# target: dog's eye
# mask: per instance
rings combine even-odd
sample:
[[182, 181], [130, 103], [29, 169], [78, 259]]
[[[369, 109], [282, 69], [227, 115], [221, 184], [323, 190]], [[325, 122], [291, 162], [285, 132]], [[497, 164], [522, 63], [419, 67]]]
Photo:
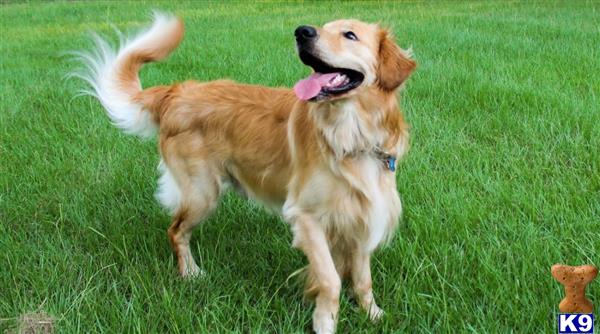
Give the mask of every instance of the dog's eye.
[[350, 40], [357, 41], [358, 39], [358, 38], [352, 31], [348, 31], [344, 33], [343, 32], [344, 37]]

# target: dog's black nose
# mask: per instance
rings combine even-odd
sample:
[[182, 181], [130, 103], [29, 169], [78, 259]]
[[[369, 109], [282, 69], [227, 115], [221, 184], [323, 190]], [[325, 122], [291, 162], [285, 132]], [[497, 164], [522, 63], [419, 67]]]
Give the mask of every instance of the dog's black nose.
[[297, 41], [305, 41], [313, 39], [317, 36], [317, 33], [316, 29], [310, 26], [299, 26], [295, 31], [295, 36]]

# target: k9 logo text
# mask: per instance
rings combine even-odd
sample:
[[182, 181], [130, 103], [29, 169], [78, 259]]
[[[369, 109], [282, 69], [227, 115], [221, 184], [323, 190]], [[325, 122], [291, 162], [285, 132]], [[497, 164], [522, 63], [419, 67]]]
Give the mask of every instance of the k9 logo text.
[[581, 334], [579, 333], [594, 334], [594, 315], [590, 313], [591, 314], [571, 314], [566, 313], [562, 314], [558, 314], [558, 333], [561, 334]]

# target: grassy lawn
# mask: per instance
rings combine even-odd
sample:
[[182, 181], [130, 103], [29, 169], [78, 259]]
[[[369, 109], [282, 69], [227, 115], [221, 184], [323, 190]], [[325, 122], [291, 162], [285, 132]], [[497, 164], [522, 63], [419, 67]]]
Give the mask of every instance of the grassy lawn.
[[[600, 263], [600, 2], [567, 1], [563, 2], [377, 3], [228, 4], [189, 2], [179, 4], [142, 2], [6, 4], [0, 8], [0, 332], [14, 329], [21, 313], [46, 312], [54, 317], [58, 332], [245, 332], [292, 333], [310, 330], [311, 304], [302, 302], [301, 283], [287, 277], [306, 262], [301, 253], [291, 248], [291, 231], [279, 218], [229, 193], [216, 212], [195, 234], [191, 244], [197, 260], [208, 273], [204, 279], [182, 281], [166, 237], [169, 218], [152, 196], [156, 186], [158, 157], [155, 141], [141, 141], [112, 127], [98, 102], [89, 97], [73, 98], [82, 83], [62, 79], [74, 66], [63, 52], [90, 47], [88, 29], [114, 37], [111, 23], [126, 31], [147, 25], [151, 8], [174, 11], [186, 20], [186, 38], [175, 54], [164, 63], [147, 66], [141, 74], [145, 87], [189, 79], [206, 80], [228, 77], [238, 81], [273, 86], [290, 86], [309, 72], [295, 56], [293, 30], [302, 23], [320, 24], [334, 19], [352, 17], [392, 27], [401, 46], [413, 46], [419, 66], [403, 93], [402, 106], [411, 125], [412, 148], [396, 174], [406, 213], [392, 245], [375, 253], [373, 272], [376, 297], [387, 313], [383, 321], [373, 326], [347, 296], [342, 298], [339, 333], [426, 332], [526, 333], [555, 331], [555, 314], [563, 289], [550, 275], [550, 265], [559, 262], [571, 264]], [[600, 307], [599, 279], [588, 288], [588, 296]]]

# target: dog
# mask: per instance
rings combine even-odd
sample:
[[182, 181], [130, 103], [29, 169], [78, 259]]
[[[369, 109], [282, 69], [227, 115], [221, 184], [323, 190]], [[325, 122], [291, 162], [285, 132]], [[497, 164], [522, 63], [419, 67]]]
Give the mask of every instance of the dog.
[[336, 325], [342, 279], [350, 279], [356, 301], [376, 321], [383, 313], [374, 300], [369, 259], [373, 251], [390, 239], [400, 219], [402, 207], [396, 184], [395, 170], [397, 162], [408, 150], [408, 127], [399, 108], [397, 93], [417, 66], [410, 53], [397, 46], [388, 30], [355, 20], [337, 20], [320, 27], [300, 26], [294, 32], [299, 59], [314, 71], [310, 76], [300, 81], [291, 89], [242, 84], [227, 80], [204, 82], [191, 81], [142, 89], [138, 74], [143, 64], [164, 59], [181, 43], [185, 27], [180, 19], [169, 14], [156, 13], [151, 27], [129, 40], [124, 40], [116, 51], [100, 37], [96, 37], [96, 51], [79, 54], [85, 65], [84, 71], [77, 74], [89, 84], [88, 94], [98, 99], [115, 125], [126, 132], [144, 137], [158, 135], [161, 158], [157, 198], [172, 213], [172, 224], [168, 230], [168, 237], [178, 261], [179, 273], [186, 278], [202, 274], [191, 253], [189, 244], [193, 229], [209, 215], [226, 189], [232, 187], [280, 213], [293, 231], [292, 245], [302, 251], [308, 260], [306, 293], [314, 298], [313, 328], [316, 333], [334, 333]]

